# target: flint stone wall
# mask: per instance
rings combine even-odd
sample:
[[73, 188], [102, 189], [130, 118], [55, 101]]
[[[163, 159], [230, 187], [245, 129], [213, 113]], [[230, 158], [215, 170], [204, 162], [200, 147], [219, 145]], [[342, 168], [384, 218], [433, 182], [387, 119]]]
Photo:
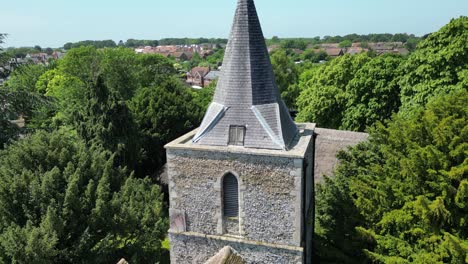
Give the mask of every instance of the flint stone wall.
[[267, 246], [247, 244], [243, 243], [228, 241], [223, 241], [209, 238], [188, 236], [181, 234], [176, 234], [170, 233], [169, 236], [171, 243], [171, 263], [178, 264], [200, 264], [204, 263], [219, 252], [224, 246], [229, 246], [236, 250], [239, 254], [247, 263], [264, 264], [301, 264], [303, 255], [301, 251], [269, 247]]
[[[223, 235], [222, 204], [221, 186], [222, 178], [227, 172], [231, 172], [239, 178], [240, 199], [239, 203], [240, 233], [243, 239], [292, 246], [301, 246], [301, 226], [302, 160], [292, 158], [233, 153], [192, 150], [169, 149], [168, 154], [170, 201], [171, 209], [184, 211], [186, 219], [186, 231], [212, 235]], [[182, 250], [178, 241], [171, 241], [172, 250]], [[187, 250], [185, 253], [179, 252], [175, 255], [190, 254]], [[217, 248], [213, 253], [217, 252], [221, 248]], [[196, 250], [194, 245], [190, 250]]]

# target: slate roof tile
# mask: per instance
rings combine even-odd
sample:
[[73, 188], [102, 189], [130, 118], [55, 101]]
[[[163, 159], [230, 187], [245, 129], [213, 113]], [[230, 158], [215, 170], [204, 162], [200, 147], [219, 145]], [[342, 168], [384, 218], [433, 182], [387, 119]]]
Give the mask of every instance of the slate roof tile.
[[[253, 0], [239, 0], [223, 64], [223, 68], [219, 78], [213, 101], [207, 113], [208, 118], [203, 121], [199, 132], [194, 139], [194, 143], [204, 145], [217, 145], [224, 146], [228, 145], [229, 127], [233, 125], [246, 127], [244, 147], [251, 148], [276, 149], [288, 149], [289, 145], [298, 133], [298, 129], [294, 123], [285, 105], [280, 96], [279, 90], [276, 84], [268, 52], [256, 10]], [[219, 116], [220, 105], [226, 110]]]

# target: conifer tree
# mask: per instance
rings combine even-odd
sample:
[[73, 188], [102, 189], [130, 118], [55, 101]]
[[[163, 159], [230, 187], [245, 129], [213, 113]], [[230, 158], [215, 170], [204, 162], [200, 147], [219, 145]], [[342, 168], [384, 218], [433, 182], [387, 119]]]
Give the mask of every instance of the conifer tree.
[[89, 146], [71, 130], [64, 129], [50, 133], [38, 132], [9, 146], [6, 150], [0, 152], [0, 262], [12, 263], [115, 263], [123, 257], [136, 263], [147, 263], [161, 258], [161, 242], [164, 238], [167, 228], [167, 216], [164, 212], [160, 188], [147, 179], [137, 179], [124, 169], [115, 166], [115, 156], [98, 145]]
[[[378, 263], [463, 263], [468, 255], [468, 213], [466, 205], [467, 198], [468, 160], [467, 151], [468, 143], [468, 109], [466, 105], [468, 98], [468, 91], [462, 90], [432, 99], [426, 107], [413, 108], [411, 113], [403, 112], [397, 115], [386, 125], [381, 124], [371, 129], [371, 140], [339, 155], [341, 163], [336, 172], [336, 178], [327, 180], [325, 184], [318, 189], [317, 197], [318, 231], [319, 235], [334, 246], [340, 254], [363, 261], [367, 260]], [[325, 250], [317, 250], [322, 252], [322, 257], [334, 259], [333, 254], [327, 255]]]

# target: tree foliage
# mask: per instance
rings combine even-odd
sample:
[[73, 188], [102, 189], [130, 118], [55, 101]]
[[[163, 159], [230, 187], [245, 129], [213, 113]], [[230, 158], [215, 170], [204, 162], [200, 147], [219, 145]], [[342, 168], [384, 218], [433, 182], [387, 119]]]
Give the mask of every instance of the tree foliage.
[[20, 128], [11, 122], [17, 119], [21, 116], [26, 117], [33, 114], [34, 109], [47, 106], [52, 103], [42, 96], [37, 94], [21, 91], [14, 91], [6, 87], [0, 87], [0, 150], [3, 149], [5, 144], [10, 142], [19, 138], [21, 132], [25, 132], [25, 128]]
[[[123, 257], [134, 263], [149, 263], [161, 260], [161, 242], [165, 236], [167, 228], [167, 218], [159, 189], [153, 176], [165, 162], [164, 144], [193, 128], [199, 123], [207, 100], [212, 94], [196, 93], [187, 88], [175, 77], [176, 72], [170, 61], [159, 55], [142, 55], [125, 48], [107, 49], [97, 49], [93, 47], [82, 47], [68, 51], [66, 56], [53, 67], [45, 68], [28, 68], [34, 75], [19, 70], [12, 85], [0, 90], [2, 142], [8, 142], [5, 151], [0, 152], [0, 213], [0, 250], [0, 263], [70, 263], [75, 262], [98, 263], [112, 263]], [[27, 115], [26, 128], [21, 131], [24, 138], [15, 142], [20, 131], [8, 121], [19, 113]], [[48, 105], [29, 102], [32, 97], [46, 101]], [[6, 129], [17, 129], [7, 136]]]
[[84, 92], [84, 103], [80, 108], [76, 109], [71, 118], [72, 126], [77, 130], [78, 134], [90, 144], [98, 144], [115, 154], [119, 164], [128, 166], [135, 169], [139, 158], [139, 148], [137, 130], [130, 112], [125, 101], [120, 98], [118, 93], [112, 91], [104, 84], [104, 80], [99, 76], [95, 83], [91, 83]]
[[436, 97], [454, 90], [468, 90], [467, 82], [468, 72], [467, 64], [468, 52], [468, 20], [465, 16], [452, 21], [439, 31], [428, 36], [407, 59], [393, 55], [379, 56], [375, 57], [371, 54], [347, 55], [337, 58], [326, 64], [306, 71], [303, 75], [309, 78], [299, 78], [299, 89], [301, 93], [297, 101], [299, 112], [297, 119], [302, 122], [314, 122], [323, 127], [361, 131], [365, 131], [367, 127], [378, 121], [384, 121], [399, 111], [401, 106], [403, 110], [411, 111], [411, 107], [415, 105], [424, 105], [432, 97]]
[[136, 179], [124, 169], [115, 166], [114, 155], [98, 146], [87, 147], [84, 141], [71, 131], [64, 129], [50, 133], [39, 132], [10, 146], [0, 154], [0, 262], [13, 263], [113, 263], [124, 257], [134, 262], [143, 263], [152, 262], [161, 256], [161, 248], [160, 241], [164, 238], [167, 227], [167, 222], [162, 204], [162, 196], [158, 186], [152, 184], [146, 179]]
[[19, 116], [23, 103], [21, 95], [15, 92], [12, 92], [0, 86], [0, 149], [3, 149], [4, 145], [12, 140], [19, 138], [20, 129], [15, 125], [9, 122]]
[[[59, 104], [51, 117], [52, 124], [72, 126], [89, 144], [100, 144], [106, 149], [116, 154], [116, 159], [120, 164], [136, 170], [148, 171], [140, 167], [159, 168], [162, 164], [146, 164], [141, 161], [141, 151], [142, 141], [146, 141], [139, 133], [140, 129], [133, 117], [136, 113], [131, 112], [127, 104], [133, 99], [137, 90], [165, 82], [164, 80], [175, 74], [175, 70], [169, 60], [159, 55], [148, 55], [136, 54], [131, 50], [122, 48], [98, 50], [92, 47], [84, 47], [71, 50], [59, 63], [56, 69], [49, 71], [42, 75], [36, 86], [37, 90], [57, 99]], [[164, 160], [162, 152], [157, 154], [157, 160]]]
[[297, 119], [302, 122], [315, 122], [322, 127], [358, 131], [364, 131], [376, 122], [389, 119], [391, 115], [399, 111], [401, 104], [401, 90], [400, 86], [403, 70], [401, 66], [406, 62], [403, 57], [390, 54], [374, 57], [369, 54], [362, 53], [358, 55], [347, 55], [337, 58], [326, 64], [306, 70], [299, 79], [299, 89], [301, 93], [298, 97], [297, 102], [299, 113]]
[[459, 85], [466, 76], [468, 69], [467, 63], [468, 57], [468, 17], [464, 16], [453, 20], [437, 32], [431, 34], [423, 41], [419, 45], [417, 49], [408, 59], [402, 67], [403, 73], [402, 79], [400, 84], [402, 88], [402, 99], [403, 107], [410, 107], [413, 105], [423, 105], [432, 97], [441, 94], [446, 94], [455, 89], [467, 89], [468, 86]]
[[164, 145], [172, 140], [196, 127], [202, 119], [204, 112], [204, 107], [196, 103], [195, 96], [197, 96], [185, 87], [176, 77], [163, 80], [157, 84], [139, 89], [129, 104], [132, 113], [141, 137], [144, 154], [141, 162], [148, 165], [144, 168], [145, 173], [150, 175], [154, 174], [165, 161], [164, 149]]
[[372, 59], [356, 72], [353, 79], [349, 82], [346, 88], [346, 103], [343, 117], [340, 127], [341, 129], [357, 131], [365, 131], [367, 127], [371, 126], [378, 121], [388, 120], [400, 107], [400, 89], [398, 82], [400, 75], [399, 66], [404, 61], [402, 57], [395, 55], [384, 55]]
[[78, 48], [87, 46], [91, 46], [97, 48], [113, 48], [117, 47], [117, 44], [112, 40], [103, 40], [101, 41], [97, 40], [88, 40], [84, 41], [80, 41], [75, 43], [69, 42], [65, 44], [63, 48], [67, 50], [73, 49], [74, 48]]
[[412, 34], [400, 33], [396, 34], [368, 34], [366, 35], [350, 34], [342, 36], [330, 36], [307, 38], [280, 38], [275, 36], [271, 39], [266, 40], [268, 45], [276, 44], [274, 45], [280, 45], [284, 48], [296, 48], [300, 49], [305, 50], [305, 46], [310, 45], [314, 45], [332, 43], [340, 43], [344, 41], [354, 43], [361, 42], [359, 43], [376, 42], [401, 42], [405, 44], [405, 46], [411, 50], [413, 50], [418, 42], [422, 39]]
[[467, 199], [468, 159], [467, 155], [468, 143], [468, 109], [466, 105], [468, 94], [467, 90], [454, 92], [446, 96], [441, 96], [430, 102], [426, 107], [415, 108], [411, 114], [401, 113], [397, 115], [386, 125], [379, 125], [372, 129], [370, 141], [362, 144], [346, 152], [340, 154], [341, 164], [336, 172], [336, 178], [328, 180], [317, 192], [317, 220], [320, 236], [337, 248], [336, 256], [343, 255], [356, 259], [359, 264], [366, 260], [378, 263], [464, 263], [468, 254], [468, 222]]
[[347, 87], [356, 74], [371, 59], [367, 54], [364, 53], [352, 56], [348, 54], [333, 60], [322, 67], [314, 68], [302, 74], [308, 78], [301, 78], [301, 93], [297, 100], [299, 113], [297, 119], [302, 122], [307, 121], [311, 121], [315, 122], [322, 127], [337, 128], [341, 126], [344, 113], [346, 109], [348, 96], [347, 91]]
[[319, 63], [320, 61], [324, 61], [328, 57], [325, 51], [322, 50], [318, 51], [317, 51], [313, 49], [307, 49], [301, 54], [300, 58], [304, 61], [308, 61], [314, 63]]
[[296, 109], [296, 98], [298, 97], [299, 93], [297, 85], [296, 85], [298, 77], [298, 73], [296, 67], [294, 63], [287, 55], [285, 49], [279, 49], [274, 52], [271, 56], [271, 61], [277, 85], [280, 91], [282, 97], [288, 107], [292, 109]]
[[452, 21], [438, 32], [427, 37], [407, 59], [396, 56], [381, 56], [341, 57], [325, 65], [306, 70], [300, 77], [300, 86], [304, 87], [299, 99], [300, 119], [317, 121], [321, 126], [358, 130], [370, 129], [370, 140], [339, 154], [340, 164], [333, 178], [326, 178], [324, 183], [317, 187], [316, 204], [316, 251], [321, 263], [466, 263], [468, 254], [467, 199], [468, 160], [467, 155], [468, 109], [466, 105], [468, 98], [468, 72], [466, 68], [466, 16]]
[[39, 79], [48, 69], [48, 67], [41, 65], [30, 64], [26, 64], [21, 66], [12, 72], [9, 79], [6, 84], [10, 89], [15, 91], [19, 91], [36, 92], [36, 84]]

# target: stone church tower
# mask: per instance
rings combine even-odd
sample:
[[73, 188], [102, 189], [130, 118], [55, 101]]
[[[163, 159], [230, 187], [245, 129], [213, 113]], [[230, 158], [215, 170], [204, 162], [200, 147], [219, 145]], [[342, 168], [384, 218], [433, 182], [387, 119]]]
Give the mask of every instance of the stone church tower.
[[295, 124], [279, 94], [263, 35], [253, 0], [239, 0], [224, 60], [222, 73], [218, 83], [213, 101], [209, 107], [200, 128], [166, 145], [167, 153], [170, 200], [170, 225], [169, 235], [171, 246], [171, 263], [204, 263], [227, 246], [247, 263], [310, 263], [313, 230], [314, 144], [314, 124]]

